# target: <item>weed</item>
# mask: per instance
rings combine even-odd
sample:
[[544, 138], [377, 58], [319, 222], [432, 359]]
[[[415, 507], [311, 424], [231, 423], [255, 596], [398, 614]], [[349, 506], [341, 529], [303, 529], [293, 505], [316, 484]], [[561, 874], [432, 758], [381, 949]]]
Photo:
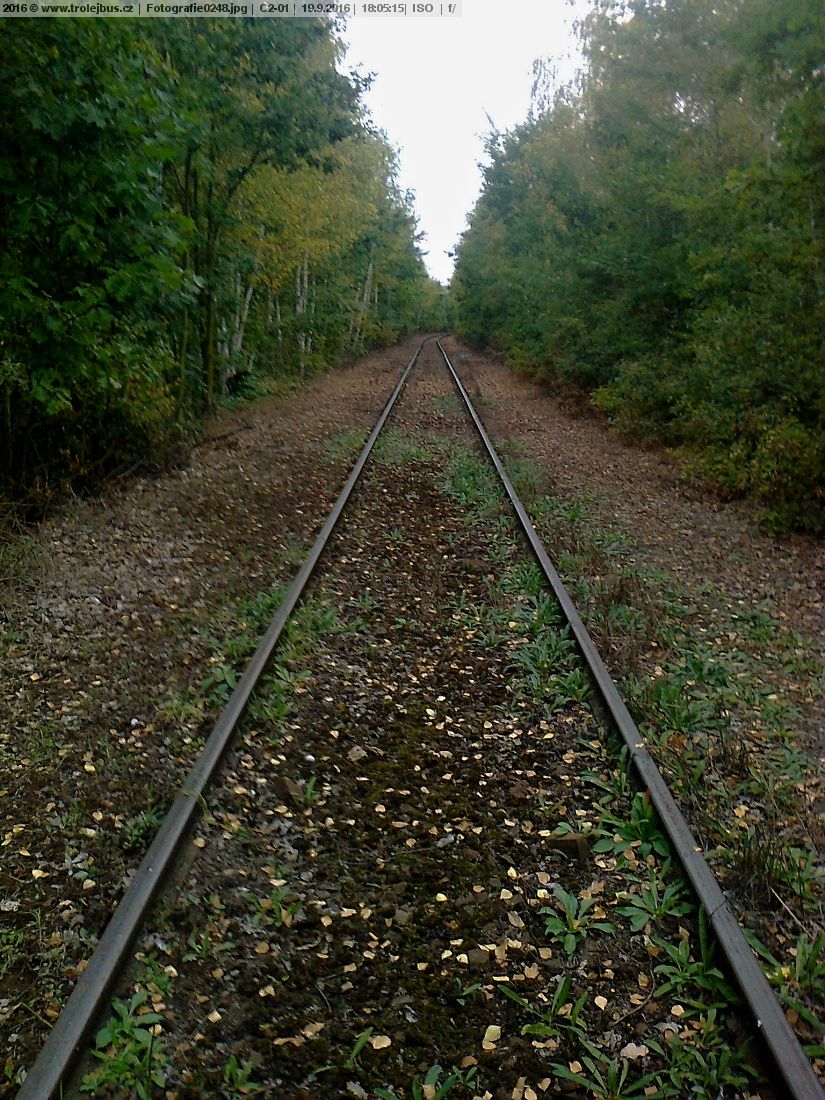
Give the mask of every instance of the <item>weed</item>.
[[582, 1087], [597, 1100], [622, 1100], [650, 1095], [647, 1090], [651, 1087], [656, 1075], [651, 1073], [635, 1079], [630, 1079], [630, 1066], [626, 1058], [609, 1060], [590, 1044], [585, 1044], [589, 1052], [581, 1058], [587, 1073], [575, 1072], [566, 1066], [554, 1063], [552, 1069], [558, 1077]]
[[790, 952], [791, 964], [780, 963], [752, 932], [746, 930], [745, 934], [751, 946], [766, 964], [765, 972], [769, 982], [776, 988], [778, 997], [786, 1006], [794, 1011], [817, 1033], [825, 1033], [825, 1024], [799, 999], [806, 994], [813, 1005], [825, 1005], [825, 932], [812, 937], [806, 933], [801, 933]]
[[143, 851], [156, 832], [163, 818], [163, 812], [156, 808], [150, 808], [131, 818], [124, 820], [118, 835], [118, 841], [122, 849], [126, 852]]
[[533, 561], [520, 561], [512, 564], [505, 572], [501, 581], [501, 589], [508, 594], [525, 595], [536, 597], [542, 592], [546, 585], [546, 581], [542, 572]]
[[419, 440], [390, 429], [382, 433], [375, 446], [374, 455], [378, 462], [384, 462], [396, 466], [401, 466], [409, 462], [426, 462], [430, 455], [430, 448]]
[[228, 701], [238, 682], [238, 675], [232, 667], [226, 664], [215, 662], [203, 682], [203, 687], [207, 694], [208, 703], [211, 708], [225, 705]]
[[570, 664], [575, 660], [575, 645], [568, 628], [558, 632], [544, 631], [537, 636], [521, 644], [515, 649], [511, 667], [518, 673], [523, 684], [535, 699], [542, 699], [551, 689], [551, 677], [555, 678], [559, 670], [569, 669]]
[[464, 986], [460, 979], [456, 979], [458, 985], [460, 990], [455, 999], [460, 1006], [465, 1006], [468, 999], [470, 998], [482, 988], [482, 984], [477, 982]]
[[606, 773], [598, 773], [591, 771], [585, 771], [582, 776], [584, 781], [604, 792], [599, 800], [600, 804], [605, 805], [617, 801], [630, 800], [633, 795], [633, 788], [626, 765], [629, 755], [627, 748], [623, 747], [621, 751], [620, 766]]
[[783, 877], [783, 861], [782, 842], [775, 829], [766, 823], [760, 823], [738, 833], [734, 839], [731, 880], [735, 883], [739, 895], [751, 903], [769, 900], [771, 886], [779, 885]]
[[254, 1070], [254, 1064], [250, 1061], [239, 1063], [234, 1053], [228, 1059], [224, 1066], [223, 1075], [223, 1091], [228, 1094], [230, 1100], [237, 1100], [263, 1091], [263, 1086], [251, 1080], [251, 1076]]
[[572, 982], [569, 975], [564, 975], [557, 984], [549, 1005], [543, 1005], [541, 1009], [537, 1009], [524, 998], [507, 985], [498, 985], [496, 989], [523, 1008], [536, 1018], [534, 1022], [529, 1022], [522, 1027], [522, 1035], [529, 1035], [558, 1043], [565, 1034], [580, 1037], [584, 1034], [578, 1020], [588, 999], [586, 992], [573, 1003], [572, 999]]
[[598, 831], [603, 836], [594, 846], [593, 851], [599, 853], [609, 853], [624, 858], [636, 853], [644, 858], [653, 853], [666, 858], [670, 858], [670, 849], [666, 838], [659, 825], [658, 819], [647, 792], [638, 792], [633, 798], [629, 820], [622, 820], [605, 810]]
[[342, 1063], [342, 1067], [347, 1070], [353, 1070], [358, 1064], [358, 1059], [362, 1051], [369, 1041], [373, 1033], [373, 1028], [370, 1027], [358, 1034], [351, 1049]]
[[501, 493], [491, 468], [476, 455], [460, 448], [453, 451], [447, 469], [443, 486], [447, 493], [460, 504], [465, 511], [465, 521], [472, 524], [480, 519], [492, 518], [501, 506]]
[[726, 1088], [742, 1089], [759, 1076], [747, 1059], [747, 1048], [734, 1049], [720, 1031], [715, 1007], [693, 1020], [693, 1027], [682, 1035], [675, 1035], [666, 1045], [653, 1040], [648, 1040], [648, 1046], [667, 1061], [666, 1069], [656, 1074], [661, 1096], [680, 1099], [687, 1096], [712, 1100], [721, 1095]]
[[302, 800], [307, 808], [312, 806], [316, 798], [315, 791], [317, 783], [317, 776], [313, 775], [308, 780], [304, 788], [302, 796]]
[[615, 925], [599, 918], [599, 911], [591, 912], [595, 904], [592, 898], [578, 898], [556, 885], [554, 889], [556, 900], [556, 908], [544, 907], [539, 912], [545, 916], [545, 933], [562, 942], [565, 952], [572, 956], [588, 935], [595, 931], [607, 933], [615, 932]]
[[116, 999], [113, 1003], [113, 1015], [105, 1026], [97, 1032], [93, 1054], [101, 1063], [94, 1071], [84, 1077], [81, 1086], [82, 1092], [97, 1093], [103, 1089], [130, 1089], [141, 1100], [150, 1100], [155, 1087], [163, 1088], [166, 1078], [167, 1054], [153, 1033], [155, 1026], [161, 1023], [162, 1017], [150, 1011], [140, 1012], [148, 999], [148, 993], [140, 992], [133, 995], [128, 1003]]
[[0, 978], [3, 978], [10, 968], [15, 962], [26, 939], [26, 931], [20, 928], [2, 927], [0, 931]]
[[286, 899], [291, 892], [289, 886], [283, 885], [274, 888], [268, 898], [253, 898], [253, 903], [257, 909], [257, 913], [252, 923], [257, 927], [267, 924], [273, 924], [277, 927], [290, 928], [295, 916], [300, 908], [300, 901], [294, 901], [286, 905]]
[[199, 933], [193, 933], [187, 940], [187, 950], [182, 957], [184, 962], [196, 960], [205, 961], [218, 953], [230, 950], [234, 945], [232, 941], [227, 939], [219, 941], [207, 929]]
[[583, 667], [576, 667], [565, 674], [551, 677], [548, 687], [550, 693], [549, 704], [551, 711], [558, 711], [563, 709], [571, 703], [586, 703], [593, 693], [592, 683], [589, 675]]
[[661, 878], [654, 870], [650, 870], [648, 883], [642, 886], [639, 894], [627, 893], [618, 897], [628, 903], [616, 909], [617, 913], [628, 918], [633, 932], [640, 932], [648, 923], [660, 921], [666, 917], [681, 917], [691, 912], [694, 906], [687, 898], [683, 883], [679, 882], [670, 883], [661, 889], [662, 881], [667, 871], [667, 863], [661, 873]]
[[367, 438], [365, 433], [356, 431], [348, 431], [335, 436], [326, 442], [324, 449], [326, 454], [332, 459], [339, 461], [354, 460], [363, 448]]
[[203, 701], [191, 697], [188, 693], [170, 691], [161, 701], [158, 707], [158, 719], [179, 723], [198, 722], [203, 719], [205, 707]]
[[141, 983], [165, 997], [170, 995], [172, 991], [172, 980], [170, 975], [162, 965], [154, 957], [144, 957], [142, 961], [144, 972]]
[[[478, 1068], [474, 1066], [464, 1070], [453, 1067], [444, 1078], [446, 1072], [441, 1065], [435, 1064], [421, 1077], [416, 1077], [411, 1084], [411, 1100], [444, 1100], [457, 1085], [468, 1089], [475, 1084]], [[374, 1089], [375, 1096], [383, 1100], [401, 1100], [393, 1090], [386, 1088]]]
[[[701, 1010], [708, 1010], [707, 995], [711, 998], [711, 1007], [722, 1007], [737, 1002], [738, 998], [721, 971], [713, 965], [715, 946], [710, 936], [706, 916], [701, 909], [699, 923], [700, 959], [692, 959], [689, 939], [683, 939], [676, 945], [660, 939], [654, 939], [655, 945], [662, 950], [667, 960], [654, 968], [654, 973], [666, 979], [656, 990], [657, 997], [673, 994], [686, 1004]], [[698, 992], [698, 997], [690, 996], [694, 990]]]

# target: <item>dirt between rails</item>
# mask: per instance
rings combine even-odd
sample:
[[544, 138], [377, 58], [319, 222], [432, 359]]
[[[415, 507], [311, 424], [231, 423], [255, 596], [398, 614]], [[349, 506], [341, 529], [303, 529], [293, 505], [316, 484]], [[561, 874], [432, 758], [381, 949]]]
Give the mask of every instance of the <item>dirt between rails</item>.
[[[634, 1049], [680, 1030], [680, 1018], [650, 997], [654, 956], [625, 930], [608, 943], [595, 932], [571, 961], [547, 943], [541, 914], [555, 882], [595, 901], [619, 888], [615, 867], [602, 866], [581, 846], [549, 848], [546, 827], [574, 810], [558, 800], [571, 790], [583, 815], [594, 814], [592, 795], [574, 786], [581, 767], [605, 768], [598, 734], [585, 707], [572, 706], [552, 720], [512, 704], [508, 655], [479, 644], [471, 626], [442, 615], [446, 605], [487, 597], [487, 538], [459, 523], [426, 457], [383, 465], [340, 534], [339, 568], [318, 584], [315, 601], [343, 606], [342, 621], [311, 660], [308, 685], [297, 675], [283, 742], [250, 725], [222, 780], [189, 885], [142, 950], [159, 981], [142, 981], [162, 1015], [171, 1095], [248, 1095], [243, 1073], [272, 1096], [343, 1096], [386, 1083], [401, 1095], [439, 1059], [501, 1095], [555, 1094], [546, 1065], [571, 1053], [568, 1035], [520, 1036], [529, 1009], [495, 990], [498, 983], [537, 997], [571, 972], [589, 1030], [609, 1053], [627, 1051], [635, 1070], [654, 1064]], [[5, 600], [0, 645], [2, 862], [0, 866], [0, 1041], [6, 1057], [0, 1095], [10, 1095], [80, 970], [209, 721], [203, 684], [216, 651], [214, 614], [257, 589], [288, 580], [342, 482], [342, 456], [318, 450], [325, 440], [370, 426], [416, 342], [316, 380], [302, 394], [220, 416], [188, 469], [73, 507], [41, 527], [36, 568]], [[768, 596], [788, 619], [810, 628], [822, 610], [804, 572], [820, 552], [810, 543], [789, 544], [773, 559], [744, 511], [680, 496], [665, 460], [621, 447], [596, 424], [572, 419], [527, 383], [474, 356], [457, 362], [489, 398], [482, 415], [495, 432], [519, 436], [518, 411], [529, 392], [524, 437], [566, 484], [596, 485], [606, 514], [635, 520], [642, 554], [660, 555], [690, 579], [684, 529], [708, 532], [697, 570], [749, 598]], [[449, 392], [431, 360], [418, 393], [396, 422], [438, 432], [457, 432], [434, 399]], [[377, 536], [386, 558], [411, 563], [391, 582], [368, 556]], [[731, 1013], [720, 1033], [735, 1048], [746, 1029]], [[671, 504], [684, 526], [661, 536], [659, 521]], [[687, 916], [668, 930], [695, 943], [696, 924]], [[587, 439], [575, 475], [575, 433]], [[454, 1083], [455, 1095], [472, 1095], [472, 1086]], [[168, 983], [156, 967], [178, 971]], [[541, 442], [548, 423], [558, 438]]]

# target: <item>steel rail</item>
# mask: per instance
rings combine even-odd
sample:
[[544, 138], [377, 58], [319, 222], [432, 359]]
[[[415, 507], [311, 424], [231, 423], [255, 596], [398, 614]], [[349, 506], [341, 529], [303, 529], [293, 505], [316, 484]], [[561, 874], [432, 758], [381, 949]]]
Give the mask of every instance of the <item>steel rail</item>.
[[763, 973], [714, 875], [645, 743], [580, 616], [534, 527], [458, 375], [440, 341], [435, 340], [490, 459], [498, 473], [533, 553], [569, 624], [603, 701], [629, 752], [638, 774], [645, 787], [730, 965], [739, 987], [770, 1050], [779, 1073], [794, 1100], [821, 1100], [825, 1094], [812, 1067]]
[[152, 843], [124, 893], [87, 964], [17, 1094], [17, 1100], [50, 1100], [65, 1080], [125, 960], [127, 954], [154, 899], [194, 821], [199, 804], [279, 640], [286, 623], [298, 603], [361, 474], [374, 445], [400, 395], [426, 341], [421, 341], [384, 407], [339, 496], [238, 683], [159, 828]]

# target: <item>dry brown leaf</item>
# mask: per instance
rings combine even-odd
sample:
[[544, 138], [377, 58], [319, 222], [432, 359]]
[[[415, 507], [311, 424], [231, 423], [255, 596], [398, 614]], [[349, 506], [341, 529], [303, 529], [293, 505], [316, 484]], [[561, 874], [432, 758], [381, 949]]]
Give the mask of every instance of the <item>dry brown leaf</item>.
[[629, 1060], [635, 1060], [639, 1058], [646, 1057], [649, 1053], [648, 1048], [644, 1045], [638, 1045], [634, 1042], [630, 1042], [620, 1050], [620, 1056]]

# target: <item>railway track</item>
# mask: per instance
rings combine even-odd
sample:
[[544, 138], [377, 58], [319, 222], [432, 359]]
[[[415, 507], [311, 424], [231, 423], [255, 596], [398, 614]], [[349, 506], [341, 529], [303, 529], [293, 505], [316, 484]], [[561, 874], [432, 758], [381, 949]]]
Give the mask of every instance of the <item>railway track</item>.
[[[422, 354], [423, 343], [409, 362], [358, 458], [339, 498], [329, 515], [314, 544], [280, 603], [275, 616], [227, 703], [192, 770], [185, 780], [178, 795], [107, 928], [38, 1058], [32, 1067], [19, 1094], [19, 1098], [47, 1098], [57, 1094], [108, 1002], [108, 997], [122, 979], [123, 968], [130, 958], [132, 948], [163, 885], [181, 860], [192, 858], [191, 833], [202, 819], [205, 793], [243, 719], [293, 615], [303, 599], [321, 558], [333, 535], [340, 527], [352, 495], [367, 467], [370, 456], [381, 438], [388, 421]], [[822, 1092], [813, 1070], [763, 976], [722, 892], [704, 860], [699, 846], [690, 831], [605, 668], [596, 649], [538, 537], [501, 461], [491, 443], [460, 379], [441, 344], [435, 344], [458, 395], [478, 434], [489, 459], [496, 471], [536, 563], [555, 598], [568, 625], [569, 633], [589, 671], [590, 681], [627, 750], [641, 786], [654, 806], [669, 842], [707, 917], [708, 924], [725, 955], [731, 972], [740, 987], [744, 999], [774, 1061], [778, 1079], [783, 1082], [784, 1095], [800, 1098], [820, 1097]], [[265, 914], [275, 913], [278, 928], [291, 927], [293, 912], [288, 880], [274, 864], [268, 869], [268, 885], [275, 883]], [[314, 815], [315, 785], [308, 779], [279, 790], [280, 805], [290, 805], [290, 816], [295, 817], [300, 806], [300, 813]], [[392, 1047], [393, 1036], [380, 1034], [378, 1026], [361, 1029], [359, 1037], [369, 1033], [363, 1045], [377, 1052]], [[520, 1011], [530, 1013], [529, 1001], [513, 982], [501, 982], [510, 991], [504, 995], [509, 1007], [513, 1005]], [[355, 744], [346, 756], [354, 766], [381, 753], [380, 745], [370, 750]], [[470, 965], [469, 953], [476, 952], [495, 954], [494, 945], [489, 948], [479, 945], [463, 952], [457, 942], [454, 951], [445, 946], [442, 950], [455, 957], [466, 956], [468, 961], [458, 966]], [[514, 937], [525, 925], [525, 919], [518, 908], [505, 909]], [[554, 897], [538, 887], [534, 900], [539, 911], [550, 908]], [[447, 705], [446, 697], [438, 696], [433, 702], [433, 708], [424, 708], [424, 716], [433, 710], [432, 716], [422, 719], [429, 729], [438, 727], [436, 706], [439, 698]], [[277, 995], [272, 983], [263, 983], [256, 992], [264, 1003]], [[511, 861], [502, 871], [502, 882], [516, 881], [521, 873]], [[359, 1053], [351, 1051], [344, 1061], [344, 1070], [351, 1071], [358, 1067]], [[494, 1048], [499, 1040], [495, 1035], [496, 1024], [483, 1042], [483, 1049]], [[400, 834], [409, 822], [402, 805], [398, 812]], [[443, 890], [436, 890], [437, 905], [447, 904], [447, 882]], [[416, 853], [422, 850], [421, 840], [412, 834], [407, 839]], [[519, 893], [502, 884], [499, 900], [508, 901], [503, 895]], [[297, 1044], [288, 1042], [276, 1044], [283, 1054]], [[334, 917], [327, 917], [331, 922], [349, 909], [339, 904]], [[273, 949], [267, 940], [259, 939], [259, 943], [268, 945], [261, 955], [269, 955]], [[370, 917], [363, 917], [364, 912], [372, 913], [368, 904], [359, 909], [363, 920], [369, 923]], [[250, 927], [260, 928], [262, 919], [260, 911], [253, 922]], [[399, 491], [397, 479], [385, 492]], [[509, 765], [517, 769], [517, 757], [508, 757]], [[564, 1045], [564, 1039], [557, 1041], [549, 1034], [548, 1042]], [[490, 667], [490, 677], [501, 676], [495, 667]], [[531, 962], [523, 973], [532, 974], [535, 963]], [[449, 520], [440, 516], [446, 530], [450, 531]], [[439, 669], [430, 669], [427, 674], [437, 678]], [[508, 735], [520, 744], [522, 740], [511, 731]], [[245, 791], [246, 787], [236, 782], [233, 789]], [[469, 1064], [462, 1069], [469, 1076], [473, 1065]], [[446, 832], [435, 844], [455, 834]], [[322, 930], [331, 926], [320, 917]], [[434, 638], [426, 638], [425, 651], [432, 643]], [[444, 544], [446, 559], [449, 555], [448, 539]], [[469, 583], [479, 588], [480, 582], [477, 578]], [[297, 1086], [294, 1095], [316, 1095], [298, 1091]], [[313, 1039], [312, 1034], [292, 1038]], [[431, 345], [427, 352], [434, 356], [436, 351]], [[367, 953], [376, 954], [376, 950], [366, 946]], [[211, 972], [223, 971], [223, 967], [215, 966]], [[270, 763], [276, 764], [278, 757], [270, 757]], [[327, 997], [322, 986], [320, 993], [322, 999]], [[444, 405], [446, 395], [437, 395]], [[366, 762], [361, 767], [366, 772], [370, 771]], [[321, 809], [326, 798], [318, 798]], [[406, 913], [405, 908], [399, 907], [395, 912]], [[451, 537], [459, 540], [459, 534], [454, 531]], [[351, 829], [356, 831], [356, 822], [353, 818]], [[440, 749], [444, 753], [449, 757], [450, 749]], [[483, 693], [478, 684], [473, 690]], [[408, 706], [402, 708], [402, 713], [410, 711]], [[369, 643], [379, 648], [381, 642]], [[293, 1095], [283, 1090], [279, 1095]], [[477, 983], [480, 990], [486, 983]], [[477, 571], [471, 563], [470, 572]], [[435, 851], [447, 851], [446, 846]], [[339, 1095], [333, 1091], [324, 1095]], [[389, 788], [393, 794], [397, 788]]]

